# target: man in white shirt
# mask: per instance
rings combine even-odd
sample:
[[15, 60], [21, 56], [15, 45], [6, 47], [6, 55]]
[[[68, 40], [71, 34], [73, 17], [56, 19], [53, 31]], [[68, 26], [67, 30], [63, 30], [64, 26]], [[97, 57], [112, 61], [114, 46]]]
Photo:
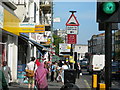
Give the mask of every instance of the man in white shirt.
[[64, 83], [64, 71], [65, 69], [69, 69], [66, 62], [65, 61], [63, 66], [62, 64], [62, 74], [61, 72], [62, 79], [63, 85]]

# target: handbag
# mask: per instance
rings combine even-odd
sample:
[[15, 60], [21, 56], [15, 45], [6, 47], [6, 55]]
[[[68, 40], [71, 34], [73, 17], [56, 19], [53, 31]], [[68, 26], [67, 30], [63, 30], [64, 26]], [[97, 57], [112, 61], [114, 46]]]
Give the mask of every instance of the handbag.
[[29, 77], [33, 77], [34, 75], [34, 71], [32, 70], [26, 69], [26, 76]]

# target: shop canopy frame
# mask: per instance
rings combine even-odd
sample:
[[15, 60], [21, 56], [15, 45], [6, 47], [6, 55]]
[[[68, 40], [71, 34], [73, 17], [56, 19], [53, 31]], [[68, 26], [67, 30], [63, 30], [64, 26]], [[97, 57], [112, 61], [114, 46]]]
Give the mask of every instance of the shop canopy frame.
[[46, 47], [42, 45], [41, 45], [38, 43], [30, 39], [28, 39], [30, 38], [22, 35], [18, 36], [24, 39], [33, 43], [34, 45], [35, 46], [36, 46], [38, 50], [44, 52], [42, 54], [47, 51], [48, 51]]

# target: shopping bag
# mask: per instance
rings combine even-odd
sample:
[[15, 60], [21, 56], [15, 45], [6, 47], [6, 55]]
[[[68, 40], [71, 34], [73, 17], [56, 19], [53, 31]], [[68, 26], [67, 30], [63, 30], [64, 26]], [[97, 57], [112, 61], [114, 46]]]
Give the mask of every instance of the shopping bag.
[[80, 76], [82, 76], [82, 73], [80, 73]]
[[61, 81], [61, 76], [60, 73], [57, 77], [57, 81]]

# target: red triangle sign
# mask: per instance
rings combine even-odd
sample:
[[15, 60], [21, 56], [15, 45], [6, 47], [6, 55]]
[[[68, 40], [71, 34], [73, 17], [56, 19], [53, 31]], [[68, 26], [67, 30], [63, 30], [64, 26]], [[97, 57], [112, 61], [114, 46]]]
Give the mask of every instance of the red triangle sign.
[[79, 26], [79, 24], [74, 14], [72, 14], [68, 20], [66, 24], [66, 26]]

